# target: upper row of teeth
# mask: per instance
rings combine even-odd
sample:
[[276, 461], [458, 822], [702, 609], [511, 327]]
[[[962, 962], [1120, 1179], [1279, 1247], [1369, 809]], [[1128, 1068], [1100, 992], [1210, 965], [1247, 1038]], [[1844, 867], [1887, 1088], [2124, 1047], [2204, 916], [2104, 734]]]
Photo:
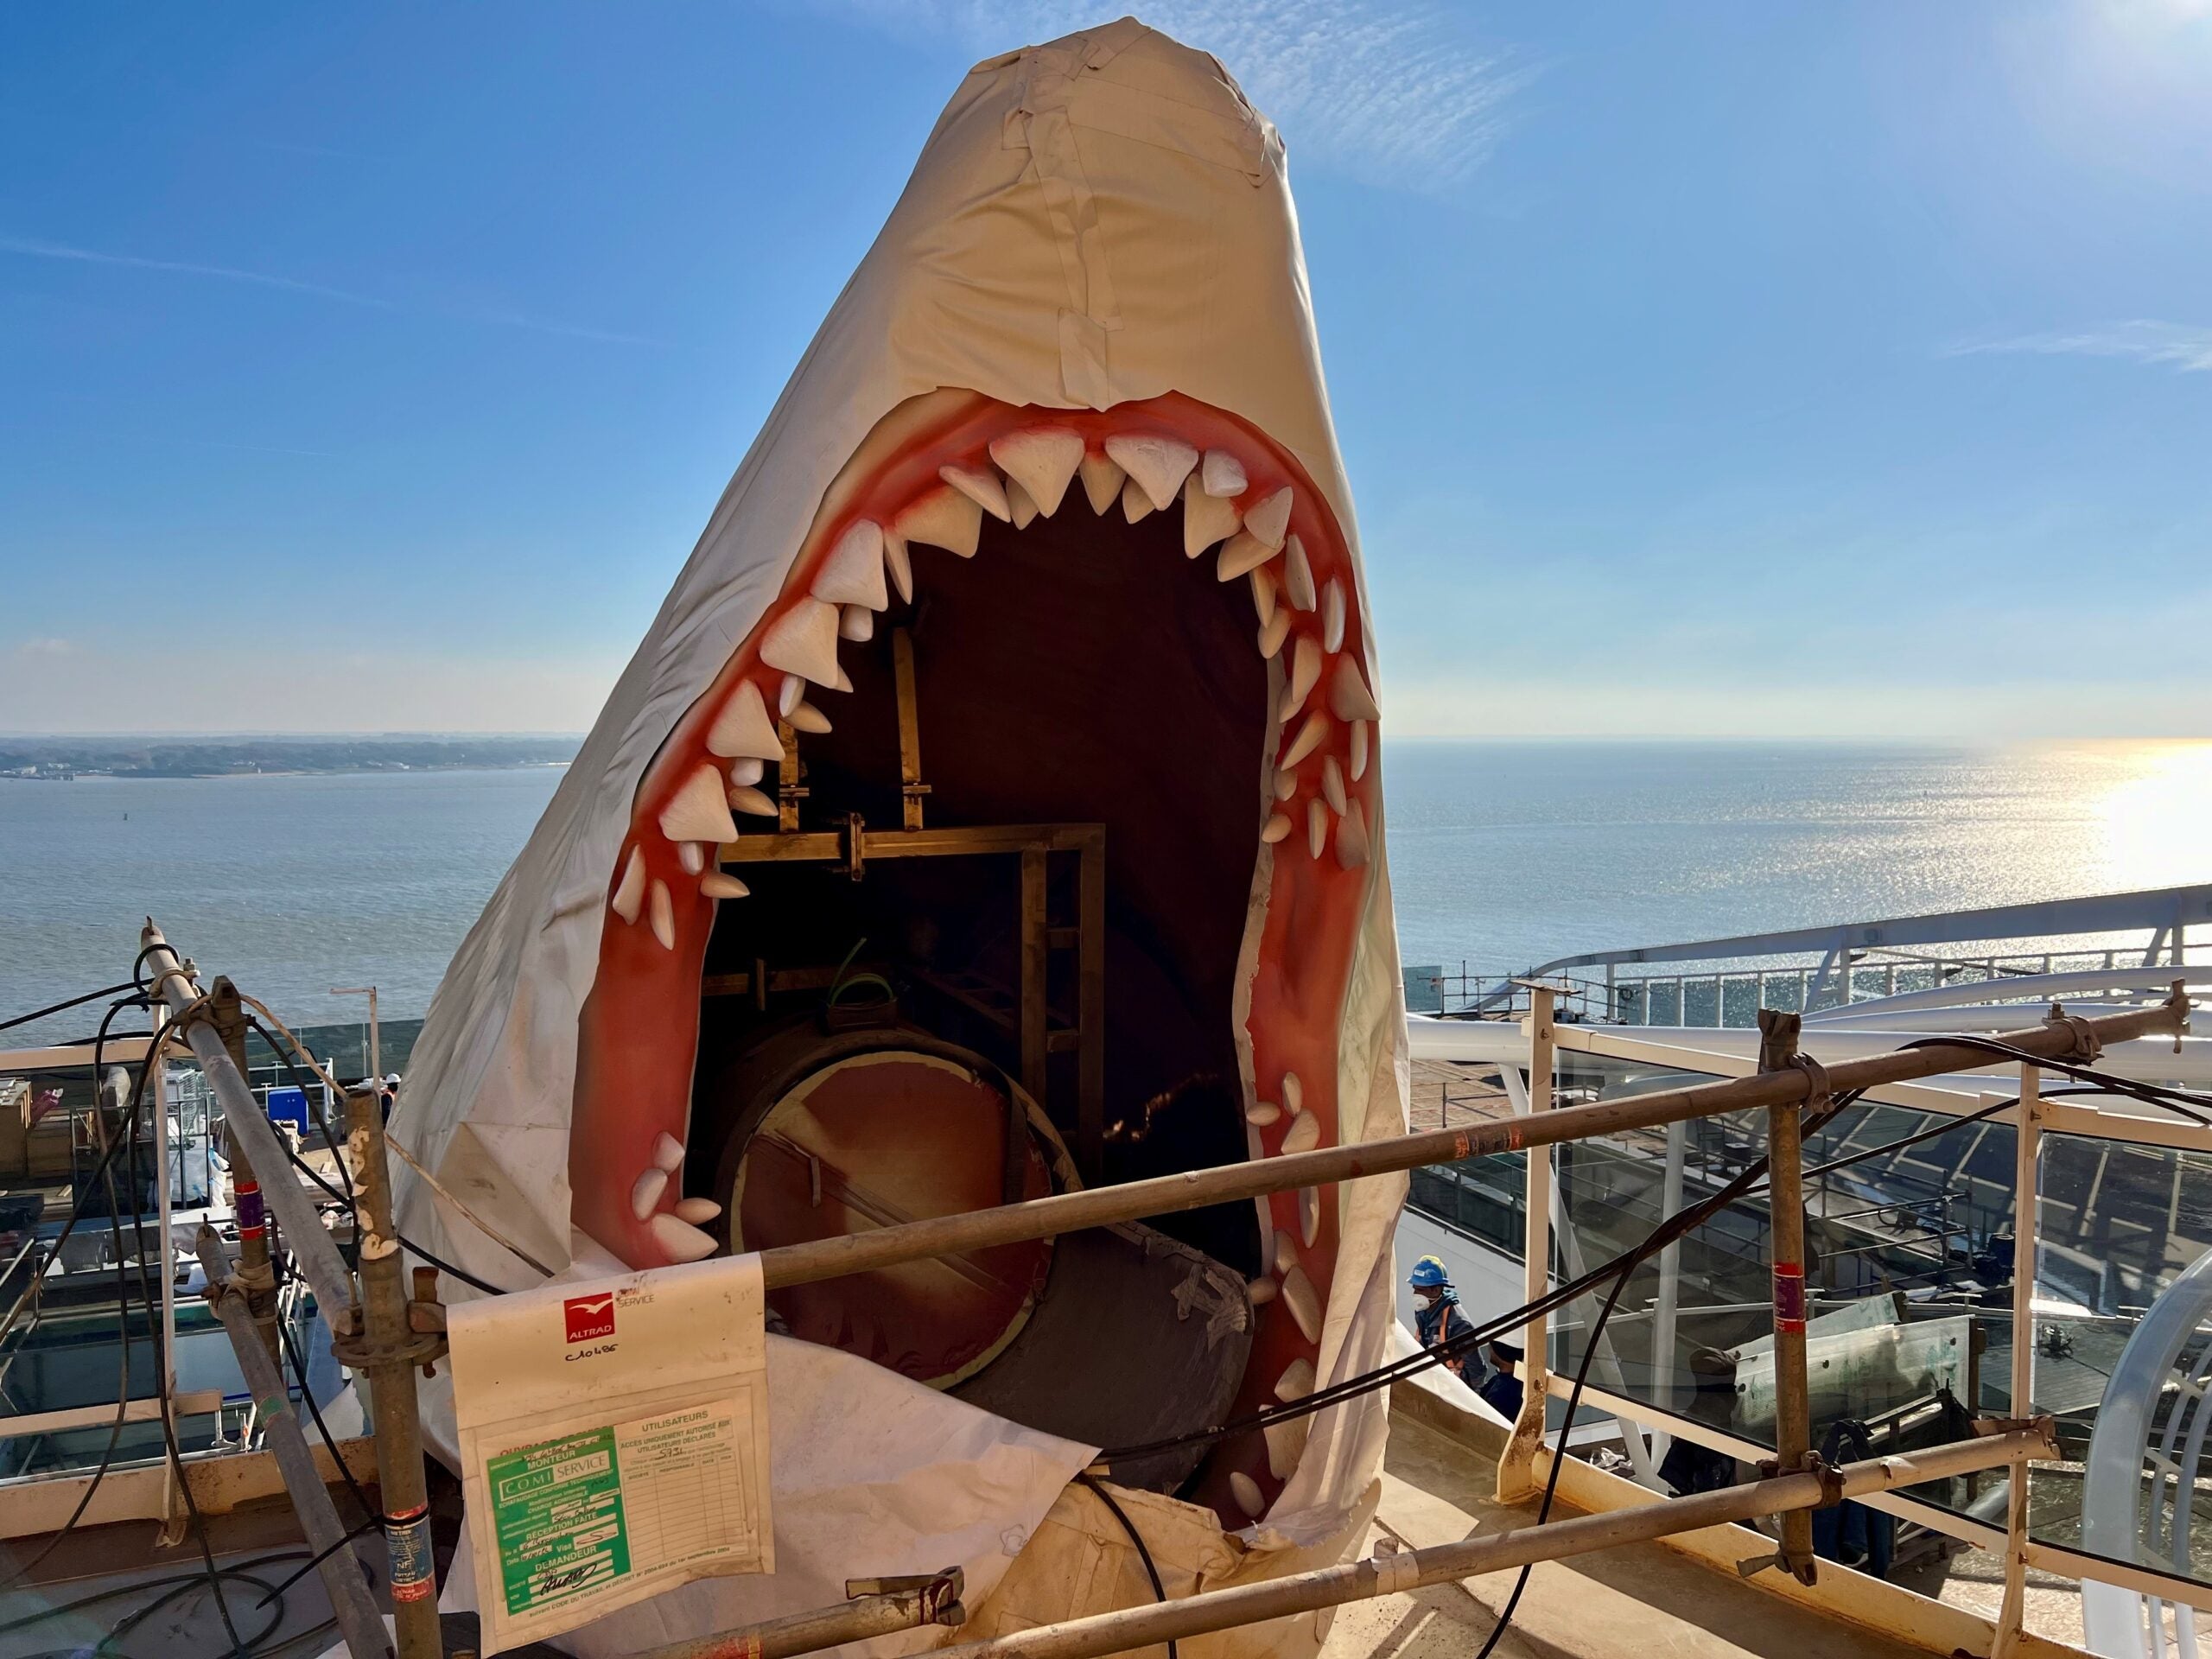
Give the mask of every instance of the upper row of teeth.
[[[1285, 807], [1300, 791], [1300, 767], [1319, 755], [1318, 792], [1306, 803], [1304, 847], [1318, 860], [1334, 826], [1337, 860], [1346, 869], [1365, 864], [1370, 846], [1363, 809], [1347, 787], [1365, 775], [1379, 709], [1355, 658], [1344, 652], [1348, 599], [1340, 576], [1318, 585], [1301, 538], [1289, 531], [1295, 495], [1288, 486], [1264, 493], [1250, 488], [1244, 464], [1224, 448], [1204, 452], [1179, 438], [1144, 433], [1115, 435], [1093, 453], [1077, 431], [1045, 426], [1004, 434], [988, 444], [989, 465], [952, 462], [939, 467], [939, 480], [882, 523], [862, 518], [845, 529], [804, 595], [767, 625], [759, 659], [779, 674], [772, 715], [759, 682], [741, 679], [709, 726], [704, 745], [720, 763], [696, 767], [658, 817], [658, 830], [710, 899], [746, 897], [745, 883], [711, 865], [715, 847], [738, 838], [734, 812], [773, 818], [779, 807], [760, 785], [767, 764], [784, 756], [779, 719], [804, 733], [827, 733], [831, 726], [808, 693], [853, 689], [837, 658], [839, 640], [867, 641], [894, 587], [903, 601], [913, 597], [910, 544], [918, 542], [973, 557], [984, 512], [1019, 527], [1056, 512], [1077, 478], [1095, 513], [1118, 503], [1129, 523], [1182, 500], [1185, 556], [1194, 558], [1218, 543], [1217, 579], [1247, 578], [1258, 616], [1257, 647], [1270, 660], [1289, 645], [1273, 794]], [[673, 897], [632, 845], [609, 906], [627, 925], [644, 918], [664, 948], [675, 945]], [[1270, 846], [1286, 842], [1297, 826], [1285, 809], [1265, 820], [1261, 840]], [[1323, 678], [1325, 657], [1337, 658], [1323, 707], [1306, 708]], [[1343, 727], [1343, 754], [1330, 740]]]

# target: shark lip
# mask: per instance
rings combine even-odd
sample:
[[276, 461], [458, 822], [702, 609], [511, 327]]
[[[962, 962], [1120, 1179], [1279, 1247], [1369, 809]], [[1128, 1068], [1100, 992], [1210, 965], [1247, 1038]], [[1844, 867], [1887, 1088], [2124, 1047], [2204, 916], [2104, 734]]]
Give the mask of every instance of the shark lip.
[[[1249, 794], [1252, 863], [1230, 1005], [1246, 1157], [1268, 1157], [1338, 1141], [1339, 1034], [1380, 806], [1372, 683], [1351, 556], [1327, 501], [1295, 460], [1251, 423], [1176, 393], [1097, 411], [1011, 406], [969, 391], [943, 391], [912, 400], [885, 417], [833, 480], [776, 598], [671, 732], [641, 782], [607, 884], [596, 977], [581, 1017], [569, 1160], [573, 1224], [634, 1267], [710, 1254], [713, 1203], [683, 1192], [704, 965], [719, 907], [747, 902], [743, 880], [722, 868], [715, 849], [743, 834], [772, 834], [779, 719], [801, 734], [827, 730], [835, 693], [851, 685], [836, 660], [841, 642], [869, 638], [878, 613], [927, 595], [936, 561], [974, 556], [985, 516], [1023, 528], [1037, 518], [1073, 514], [1132, 524], [1155, 512], [1181, 515], [1188, 568], [1169, 584], [1232, 584], [1250, 593], [1250, 648], [1266, 665], [1265, 743]], [[1236, 1413], [1298, 1396], [1312, 1388], [1338, 1249], [1334, 1189], [1280, 1193], [1258, 1205], [1261, 1268], [1249, 1287], [1258, 1325]], [[1283, 1433], [1224, 1442], [1209, 1461], [1198, 1493], [1238, 1522], [1262, 1513], [1294, 1465], [1303, 1437]]]

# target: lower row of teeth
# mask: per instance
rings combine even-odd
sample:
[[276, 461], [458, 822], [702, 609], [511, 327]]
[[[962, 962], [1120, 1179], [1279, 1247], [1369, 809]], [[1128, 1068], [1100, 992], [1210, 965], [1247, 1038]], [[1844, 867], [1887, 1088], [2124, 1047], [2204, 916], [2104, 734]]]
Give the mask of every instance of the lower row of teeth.
[[[759, 660], [781, 677], [772, 683], [774, 713], [760, 681], [741, 679], [709, 726], [704, 747], [720, 763], [698, 766], [658, 817], [658, 829], [704, 896], [719, 900], [747, 897], [745, 883], [711, 865], [716, 847], [738, 840], [735, 814], [774, 819], [779, 807], [759, 784], [784, 753], [779, 719], [802, 733], [827, 733], [831, 726], [809, 694], [853, 689], [836, 657], [839, 640], [867, 642], [893, 588], [908, 602], [914, 589], [910, 546], [917, 542], [972, 558], [985, 512], [1020, 528], [1057, 512], [1078, 478], [1094, 514], [1118, 506], [1130, 524], [1181, 501], [1187, 557], [1216, 549], [1217, 580], [1246, 579], [1256, 609], [1258, 651], [1270, 661], [1287, 650], [1272, 787], [1275, 804], [1259, 831], [1263, 845], [1297, 845], [1317, 861], [1331, 848], [1342, 868], [1363, 867], [1370, 852], [1365, 810], [1349, 788], [1366, 775], [1380, 710], [1356, 659], [1344, 650], [1347, 598], [1341, 575], [1318, 583], [1301, 538], [1287, 531], [1295, 499], [1288, 486], [1261, 496], [1234, 454], [1146, 433], [1109, 438], [1096, 453], [1071, 429], [1044, 427], [1007, 434], [988, 446], [991, 464], [949, 462], [935, 485], [882, 524], [859, 520], [842, 535], [804, 595], [772, 621], [762, 636]], [[664, 1132], [632, 1192], [632, 1212], [674, 1261], [700, 1260], [717, 1244], [700, 1226], [721, 1214], [712, 1200], [686, 1198], [662, 1209], [671, 1183], [679, 1187], [684, 1147]], [[1320, 1298], [1297, 1256], [1318, 1239], [1321, 1197], [1309, 1187], [1298, 1193], [1299, 1238], [1277, 1231], [1273, 1267], [1248, 1287], [1255, 1306], [1280, 1298], [1308, 1344], [1319, 1339]], [[626, 925], [644, 919], [662, 948], [675, 947], [673, 897], [633, 842], [609, 903]], [[1290, 1116], [1277, 1152], [1311, 1151], [1321, 1140], [1319, 1119], [1301, 1109], [1297, 1076], [1283, 1076], [1284, 1104], [1260, 1100], [1246, 1114], [1259, 1129]], [[1310, 1419], [1300, 1418], [1265, 1430], [1269, 1470], [1280, 1481], [1295, 1466]], [[1301, 1357], [1277, 1378], [1274, 1397], [1286, 1403], [1312, 1392], [1314, 1366]], [[1256, 1517], [1264, 1506], [1258, 1484], [1240, 1471], [1230, 1478], [1239, 1507]], [[1311, 785], [1301, 815], [1293, 804]]]

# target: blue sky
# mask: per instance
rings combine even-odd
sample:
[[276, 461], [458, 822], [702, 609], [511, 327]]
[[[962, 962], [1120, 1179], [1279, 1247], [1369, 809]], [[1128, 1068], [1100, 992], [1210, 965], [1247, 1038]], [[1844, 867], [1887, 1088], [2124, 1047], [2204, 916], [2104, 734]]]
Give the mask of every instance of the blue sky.
[[[1357, 499], [1395, 732], [2197, 735], [2212, 726], [2212, 3], [1422, 5], [1417, 0], [1183, 0], [1140, 15], [1221, 55], [1287, 135], [1337, 420]], [[588, 725], [813, 329], [881, 221], [936, 114], [969, 62], [1103, 12], [998, 0], [832, 0], [824, 4], [181, 9], [14, 6], [0, 13], [0, 730], [581, 728]]]

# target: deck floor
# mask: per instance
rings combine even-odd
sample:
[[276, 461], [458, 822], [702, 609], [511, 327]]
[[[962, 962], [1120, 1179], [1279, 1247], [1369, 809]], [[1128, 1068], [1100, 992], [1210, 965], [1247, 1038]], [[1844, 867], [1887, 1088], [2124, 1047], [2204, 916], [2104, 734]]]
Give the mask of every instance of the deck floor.
[[[1586, 1655], [1649, 1659], [1730, 1659], [1736, 1655], [1792, 1659], [1926, 1659], [1925, 1652], [1815, 1615], [1748, 1584], [1737, 1582], [1659, 1545], [1643, 1543], [1536, 1567], [1497, 1654], [1500, 1659], [1563, 1659]], [[1411, 1549], [1515, 1529], [1535, 1521], [1535, 1506], [1503, 1506], [1494, 1499], [1495, 1465], [1471, 1449], [1400, 1413], [1393, 1413], [1384, 1466], [1382, 1498], [1363, 1554], [1386, 1535]], [[1491, 1634], [1517, 1574], [1510, 1571], [1341, 1608], [1322, 1651], [1322, 1659], [1468, 1659]]]

